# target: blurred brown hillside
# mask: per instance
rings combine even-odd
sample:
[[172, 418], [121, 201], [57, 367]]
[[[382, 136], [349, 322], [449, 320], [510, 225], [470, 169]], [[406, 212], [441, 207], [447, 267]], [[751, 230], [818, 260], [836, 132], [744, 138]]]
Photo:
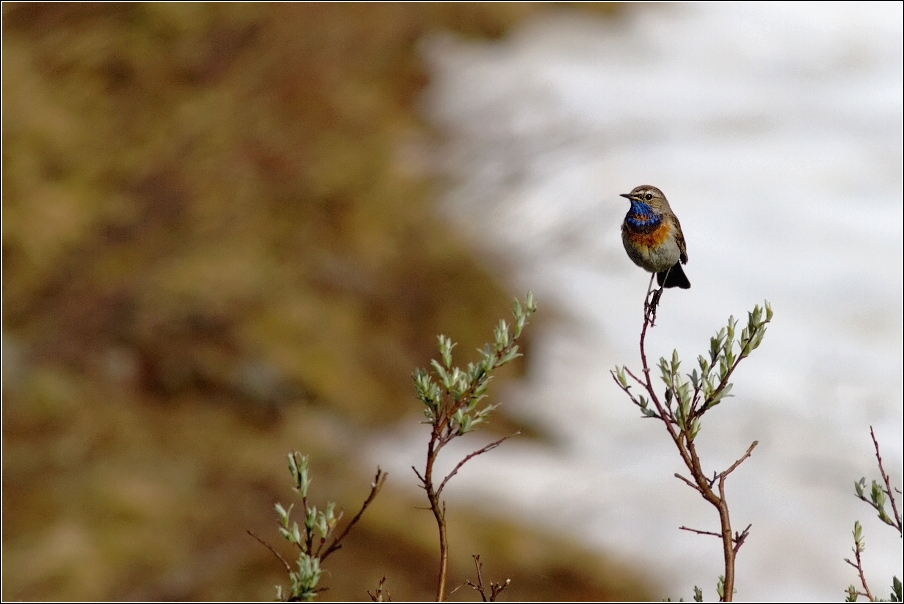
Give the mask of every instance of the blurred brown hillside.
[[[487, 339], [496, 320], [507, 315], [512, 295], [461, 244], [430, 208], [437, 186], [425, 165], [438, 136], [418, 116], [417, 101], [429, 79], [416, 49], [422, 36], [443, 28], [466, 36], [498, 37], [527, 15], [560, 9], [546, 5], [392, 4], [3, 4], [3, 599], [31, 600], [180, 599], [269, 599], [284, 573], [274, 557], [244, 533], [249, 528], [278, 545], [272, 504], [292, 502], [284, 455], [295, 448], [312, 455], [315, 498], [339, 500], [354, 513], [372, 477], [351, 469], [356, 438], [417, 410], [409, 375], [433, 356], [436, 333], [447, 333], [467, 352]], [[458, 512], [455, 581], [470, 574], [470, 552], [481, 551], [493, 578], [513, 577], [510, 599], [629, 598], [638, 594], [615, 567], [569, 545]], [[323, 599], [364, 599], [383, 574], [395, 599], [430, 598], [436, 556], [432, 526], [394, 493], [391, 484], [414, 477], [392, 476], [372, 515], [329, 562]]]

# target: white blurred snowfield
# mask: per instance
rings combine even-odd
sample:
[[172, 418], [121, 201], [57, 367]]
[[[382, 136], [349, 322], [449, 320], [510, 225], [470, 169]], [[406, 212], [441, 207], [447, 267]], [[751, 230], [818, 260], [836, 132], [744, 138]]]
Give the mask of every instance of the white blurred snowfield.
[[[748, 310], [768, 299], [776, 314], [762, 345], [735, 373], [733, 396], [706, 415], [697, 443], [708, 471], [723, 471], [757, 439], [755, 453], [726, 481], [734, 531], [754, 525], [737, 558], [736, 600], [778, 601], [840, 600], [857, 575], [842, 559], [851, 555], [853, 521], [864, 524], [866, 576], [874, 593], [887, 599], [893, 574], [902, 575], [902, 540], [853, 495], [854, 481], [879, 478], [868, 428], [874, 425], [892, 481], [901, 486], [902, 448], [902, 76], [902, 3], [758, 3], [639, 5], [616, 21], [569, 13], [529, 23], [501, 42], [475, 42], [440, 36], [424, 43], [435, 81], [424, 101], [426, 114], [448, 137], [441, 160], [450, 185], [442, 210], [483, 255], [512, 269], [514, 291], [534, 291], [544, 321], [531, 327], [533, 342], [526, 378], [506, 389], [490, 389], [491, 399], [553, 435], [552, 444], [515, 439], [467, 464], [446, 490], [451, 511], [459, 501], [554, 532], [564, 532], [647, 570], [668, 597], [691, 599], [694, 584], [712, 601], [722, 565], [720, 540], [679, 530], [679, 525], [718, 531], [718, 513], [672, 474], [686, 471], [660, 422], [643, 418], [608, 375], [617, 363], [639, 370], [638, 343], [648, 274], [631, 263], [622, 247], [619, 228], [629, 203], [617, 195], [645, 183], [660, 187], [680, 219], [687, 242], [690, 290], [666, 290], [647, 347], [651, 363], [677, 349], [688, 373], [730, 314], [745, 322]], [[423, 465], [427, 428], [411, 423], [376, 441], [367, 453], [402, 480]], [[481, 436], [468, 436], [444, 454], [447, 466], [482, 443]]]

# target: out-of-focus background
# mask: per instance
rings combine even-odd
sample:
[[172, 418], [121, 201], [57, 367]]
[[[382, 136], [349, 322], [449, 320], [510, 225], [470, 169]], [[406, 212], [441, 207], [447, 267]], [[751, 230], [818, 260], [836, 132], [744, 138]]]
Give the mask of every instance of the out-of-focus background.
[[488, 429], [496, 435], [520, 428], [525, 435], [470, 463], [449, 488], [454, 584], [471, 575], [470, 553], [482, 553], [490, 578], [512, 577], [509, 599], [688, 598], [695, 583], [713, 598], [720, 553], [715, 541], [676, 530], [680, 524], [713, 529], [713, 512], [671, 475], [681, 469], [660, 428], [641, 420], [607, 376], [614, 363], [634, 366], [646, 275], [625, 258], [617, 231], [627, 205], [618, 195], [644, 182], [662, 187], [681, 220], [688, 243], [691, 290], [666, 293], [649, 345], [654, 357], [678, 348], [688, 366], [726, 319], [768, 298], [777, 314], [762, 347], [738, 372], [733, 399], [714, 410], [700, 438], [712, 470], [724, 468], [758, 438], [757, 452], [728, 482], [734, 522], [754, 527], [738, 559], [738, 598], [786, 600], [837, 599], [855, 577], [845, 564], [854, 519], [865, 521], [868, 578], [879, 591], [901, 567], [900, 539], [884, 530], [852, 496], [853, 480], [875, 474], [868, 429], [875, 424], [892, 477], [900, 484], [902, 449], [902, 13], [900, 4], [736, 4], [710, 5], [3, 5], [3, 597], [9, 599], [268, 599], [284, 573], [273, 556], [244, 533], [249, 528], [280, 547], [271, 506], [292, 501], [283, 454], [295, 448], [311, 454], [315, 498], [337, 500], [354, 512], [378, 464], [391, 471], [388, 486], [344, 549], [329, 559], [323, 599], [362, 599], [384, 574], [394, 599], [430, 599], [436, 563], [434, 527], [420, 504], [411, 465], [421, 463], [426, 436], [411, 392], [410, 372], [430, 361], [437, 332], [458, 340], [461, 358], [487, 338], [513, 296], [534, 289], [542, 311], [528, 331], [527, 355], [494, 389], [504, 405]]
[[[531, 5], [3, 4], [3, 598], [21, 600], [270, 599], [286, 575], [272, 554], [245, 533], [250, 529], [280, 548], [272, 505], [294, 501], [284, 455], [295, 448], [311, 455], [314, 503], [336, 500], [354, 514], [381, 459], [366, 457], [362, 438], [398, 421], [419, 423], [410, 375], [430, 361], [439, 332], [451, 335], [469, 352], [490, 337], [493, 324], [511, 308], [503, 267], [484, 262], [435, 211], [440, 184], [426, 158], [440, 146], [442, 131], [425, 120], [420, 101], [432, 78], [419, 43], [438, 31], [476, 39], [498, 39], [529, 15], [552, 9]], [[472, 575], [471, 553], [481, 553], [491, 579], [513, 578], [512, 598], [630, 598], [645, 595], [630, 572], [538, 523], [488, 520], [462, 505], [451, 509], [454, 582]], [[342, 550], [328, 561], [324, 599], [365, 599], [383, 575], [396, 599], [430, 599], [437, 565], [435, 528], [420, 499], [399, 491], [415, 478], [409, 468], [391, 474], [386, 488]], [[583, 10], [607, 19], [616, 9], [597, 5]], [[495, 430], [513, 429], [499, 416]]]
[[[556, 437], [554, 448], [520, 440], [480, 459], [462, 478], [457, 493], [488, 511], [530, 518], [555, 517], [585, 544], [654, 570], [668, 587], [657, 595], [689, 598], [696, 583], [710, 599], [721, 558], [716, 540], [677, 530], [678, 525], [717, 531], [713, 510], [672, 474], [684, 470], [661, 428], [639, 418], [607, 373], [616, 364], [637, 368], [641, 305], [649, 277], [626, 258], [618, 232], [628, 204], [617, 195], [646, 182], [662, 188], [681, 222], [688, 246], [690, 290], [666, 292], [647, 345], [654, 360], [677, 349], [688, 373], [730, 314], [745, 320], [747, 312], [767, 298], [776, 312], [762, 346], [735, 374], [733, 397], [709, 414], [697, 441], [709, 470], [725, 469], [757, 439], [755, 454], [728, 479], [728, 498], [737, 530], [754, 525], [738, 559], [738, 599], [757, 601], [838, 600], [855, 575], [842, 559], [850, 555], [852, 523], [864, 521], [867, 579], [887, 597], [893, 574], [901, 575], [901, 540], [852, 495], [854, 480], [878, 476], [868, 426], [874, 425], [889, 472], [901, 485], [902, 433], [902, 9], [901, 3], [757, 3], [642, 4], [609, 21], [573, 13], [532, 18], [500, 41], [466, 41], [454, 36], [433, 37], [424, 44], [434, 81], [426, 93], [426, 114], [448, 134], [441, 158], [451, 178], [442, 205], [484, 257], [500, 257], [510, 266], [516, 288], [533, 290], [544, 309], [556, 308], [556, 319], [535, 330], [526, 378], [503, 389], [502, 398], [518, 418], [543, 426]], [[412, 463], [398, 443], [416, 451], [415, 431], [403, 426], [373, 447], [382, 459], [397, 455], [393, 469]]]

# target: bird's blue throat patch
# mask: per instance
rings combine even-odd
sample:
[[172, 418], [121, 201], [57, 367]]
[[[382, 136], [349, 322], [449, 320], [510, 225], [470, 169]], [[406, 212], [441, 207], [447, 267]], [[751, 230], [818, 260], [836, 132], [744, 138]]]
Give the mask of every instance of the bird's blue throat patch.
[[639, 201], [634, 200], [630, 200], [631, 205], [631, 209], [626, 216], [625, 221], [628, 226], [633, 230], [648, 232], [659, 227], [662, 222], [662, 216], [655, 213], [650, 206]]

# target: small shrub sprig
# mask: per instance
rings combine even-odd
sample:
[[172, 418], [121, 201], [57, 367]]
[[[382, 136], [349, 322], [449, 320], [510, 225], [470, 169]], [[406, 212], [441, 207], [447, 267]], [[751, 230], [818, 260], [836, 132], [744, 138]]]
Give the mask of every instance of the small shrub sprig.
[[[730, 378], [741, 361], [746, 358], [760, 345], [773, 314], [768, 301], [761, 308], [758, 304], [748, 315], [747, 324], [737, 337], [737, 320], [730, 316], [727, 326], [710, 339], [709, 356], [698, 355], [698, 367], [683, 376], [680, 372], [681, 360], [674, 350], [670, 361], [660, 357], [658, 368], [665, 390], [660, 398], [653, 384], [645, 347], [646, 330], [654, 325], [659, 295], [655, 294], [651, 303], [649, 291], [644, 306], [644, 320], [640, 336], [641, 378], [624, 366], [616, 367], [611, 373], [615, 381], [645, 417], [658, 419], [663, 423], [690, 474], [690, 478], [676, 473], [676, 477], [696, 491], [719, 512], [720, 532], [700, 530], [682, 526], [678, 528], [699, 534], [719, 537], [723, 542], [724, 574], [720, 576], [716, 588], [720, 601], [732, 601], [734, 592], [736, 554], [748, 537], [750, 525], [739, 532], [732, 532], [729, 509], [725, 494], [725, 479], [751, 455], [758, 442], [754, 441], [742, 456], [724, 471], [709, 475], [704, 471], [694, 442], [701, 431], [703, 415], [727, 398], [732, 388]], [[694, 600], [702, 601], [702, 591], [695, 586]], [[645, 394], [635, 393], [632, 388], [638, 385]]]
[[[901, 496], [901, 489], [892, 488], [889, 476], [885, 470], [878, 443], [872, 426], [870, 430], [882, 483], [875, 480], [871, 481], [868, 497], [866, 491], [866, 478], [862, 477], [854, 486], [857, 498], [869, 504], [877, 513], [879, 520], [896, 530], [902, 538], [902, 516], [898, 509], [895, 493]], [[870, 602], [881, 601], [902, 602], [902, 581], [896, 576], [892, 576], [892, 590], [888, 600], [877, 599], [868, 586], [863, 568], [861, 555], [865, 549], [865, 542], [862, 535], [862, 527], [859, 521], [855, 521], [853, 532], [854, 545], [852, 549], [855, 559], [854, 563], [847, 557], [843, 560], [857, 571], [862, 589], [859, 589], [852, 584], [846, 589], [846, 602], [856, 602], [860, 596], [866, 597]], [[886, 503], [890, 503], [891, 516], [886, 509]]]
[[332, 537], [343, 515], [342, 510], [336, 515], [334, 502], [328, 502], [324, 511], [308, 503], [308, 490], [312, 479], [308, 475], [308, 457], [296, 451], [287, 455], [289, 470], [294, 482], [294, 489], [301, 498], [303, 518], [302, 527], [290, 518], [295, 504], [291, 504], [287, 510], [281, 503], [275, 503], [280, 535], [299, 550], [295, 570], [278, 551], [251, 531], [247, 532], [271, 551], [285, 567], [289, 577], [289, 588], [287, 594], [281, 585], [276, 586], [276, 598], [281, 601], [310, 601], [323, 589], [317, 587], [322, 574], [321, 564], [328, 556], [342, 547], [342, 542], [377, 495], [385, 482], [387, 475], [378, 467], [369, 494], [359, 511], [339, 535]]
[[391, 596], [388, 591], [384, 591], [384, 586], [387, 579], [384, 575], [379, 582], [377, 588], [372, 593], [369, 589], [367, 593], [372, 602], [391, 602], [392, 600]]
[[489, 582], [489, 592], [484, 583], [482, 575], [482, 563], [478, 554], [472, 556], [475, 562], [477, 583], [475, 583], [470, 580], [466, 581], [467, 585], [480, 594], [483, 602], [495, 602], [500, 594], [506, 589], [511, 582], [511, 579], [507, 579], [503, 582], [499, 583], [492, 581]]
[[[528, 291], [523, 304], [516, 299], [513, 305], [514, 325], [510, 325], [502, 319], [494, 331], [494, 343], [484, 345], [479, 363], [469, 363], [466, 369], [452, 366], [452, 351], [455, 345], [444, 335], [437, 336], [441, 362], [433, 359], [430, 371], [418, 368], [413, 375], [417, 399], [423, 404], [427, 423], [431, 428], [424, 471], [413, 469], [427, 497], [439, 531], [440, 563], [437, 584], [437, 601], [445, 600], [448, 565], [448, 544], [445, 511], [445, 503], [441, 498], [442, 492], [452, 477], [470, 460], [497, 447], [513, 434], [502, 438], [465, 456], [448, 474], [437, 481], [434, 468], [439, 453], [450, 441], [471, 431], [479, 424], [485, 421], [496, 405], [483, 404], [493, 371], [519, 357], [517, 342], [529, 318], [536, 310], [532, 294]], [[507, 580], [501, 588], [490, 590], [493, 598], [508, 584]], [[478, 584], [482, 585], [479, 575]]]

